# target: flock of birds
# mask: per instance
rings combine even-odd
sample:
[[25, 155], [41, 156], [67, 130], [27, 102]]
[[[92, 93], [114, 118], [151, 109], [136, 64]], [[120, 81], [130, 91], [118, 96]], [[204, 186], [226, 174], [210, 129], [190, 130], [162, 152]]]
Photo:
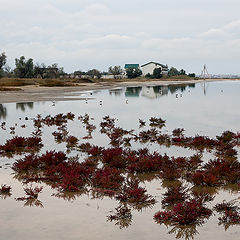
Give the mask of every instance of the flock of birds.
[[[52, 106], [55, 106], [56, 102], [55, 100], [52, 100]], [[182, 94], [176, 94], [176, 98], [181, 97], [182, 97]], [[101, 99], [99, 102], [100, 106], [104, 105], [103, 104], [103, 102]], [[85, 103], [88, 104], [88, 98], [85, 98]], [[92, 96], [94, 94], [92, 92], [88, 93]], [[128, 99], [127, 100], [126, 98], [125, 103], [128, 104]]]
[[[182, 93], [176, 93], [175, 97], [178, 98], [182, 98], [183, 97]], [[56, 102], [55, 100], [52, 100], [52, 106], [55, 106]], [[103, 102], [101, 99], [99, 102], [100, 106], [104, 105], [103, 104]], [[85, 98], [85, 103], [88, 104], [88, 98]], [[89, 92], [89, 96], [90, 94], [92, 97], [93, 93], [94, 92]], [[126, 98], [125, 103], [128, 104], [128, 99], [127, 100]], [[223, 92], [223, 90], [220, 91]]]

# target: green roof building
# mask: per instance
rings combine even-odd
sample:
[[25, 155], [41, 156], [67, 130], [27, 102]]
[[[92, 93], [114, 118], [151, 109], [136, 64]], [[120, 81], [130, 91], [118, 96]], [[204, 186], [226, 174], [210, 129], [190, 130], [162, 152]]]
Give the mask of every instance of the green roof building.
[[124, 66], [125, 69], [134, 68], [138, 68], [141, 66], [138, 64], [125, 64], [125, 68]]

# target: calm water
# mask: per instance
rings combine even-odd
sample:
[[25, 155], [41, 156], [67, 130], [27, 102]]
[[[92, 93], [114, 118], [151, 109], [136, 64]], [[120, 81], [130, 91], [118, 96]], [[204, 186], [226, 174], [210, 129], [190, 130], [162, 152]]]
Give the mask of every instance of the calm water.
[[[137, 130], [139, 125], [138, 120], [142, 119], [146, 121], [151, 117], [160, 117], [166, 120], [166, 126], [162, 131], [170, 134], [173, 129], [180, 127], [186, 130], [186, 135], [193, 136], [197, 134], [214, 137], [229, 129], [234, 132], [240, 131], [240, 82], [234, 81], [214, 82], [204, 84], [146, 87], [131, 87], [80, 93], [75, 94], [87, 98], [82, 101], [20, 103], [0, 104], [0, 122], [7, 122], [7, 131], [0, 130], [0, 144], [4, 144], [6, 139], [11, 138], [9, 128], [16, 125], [16, 136], [29, 136], [33, 130], [31, 118], [35, 118], [37, 114], [45, 115], [72, 112], [78, 116], [87, 113], [93, 118], [91, 122], [98, 126], [104, 116], [108, 115], [118, 119], [117, 125], [129, 130], [133, 129]], [[149, 193], [153, 195], [159, 202], [152, 208], [139, 211], [132, 211], [133, 216], [131, 225], [127, 228], [121, 229], [112, 222], [107, 222], [107, 216], [118, 206], [117, 202], [106, 197], [102, 199], [95, 199], [90, 195], [82, 195], [68, 201], [52, 195], [55, 191], [44, 185], [43, 192], [39, 196], [44, 208], [24, 206], [23, 202], [16, 202], [16, 198], [24, 195], [22, 183], [12, 177], [11, 165], [19, 156], [10, 159], [6, 158], [0, 158], [0, 183], [13, 186], [12, 197], [5, 199], [0, 199], [1, 204], [0, 213], [0, 239], [109, 239], [176, 239], [176, 233], [168, 233], [172, 229], [155, 223], [152, 216], [161, 209], [161, 194], [166, 191], [160, 180], [147, 181], [143, 182]], [[239, 239], [240, 230], [238, 226], [234, 226], [225, 231], [223, 226], [218, 226], [218, 216], [213, 216], [202, 226], [198, 226], [193, 239]], [[54, 128], [44, 128], [43, 140], [44, 144], [42, 152], [53, 149], [67, 151], [64, 144], [56, 144], [51, 134]], [[191, 156], [195, 151], [174, 147], [169, 148], [152, 145], [148, 147], [152, 150], [174, 156]], [[230, 190], [219, 190], [213, 203], [219, 202], [225, 199], [229, 200], [239, 198], [239, 194]], [[68, 124], [68, 129], [72, 135], [81, 138], [87, 133], [77, 120]], [[97, 129], [93, 134], [93, 139], [89, 142], [103, 146], [108, 146], [108, 139], [99, 133]], [[206, 152], [203, 157], [208, 160], [212, 155]], [[21, 124], [26, 124], [26, 128], [20, 128]], [[72, 152], [72, 156], [78, 152]]]

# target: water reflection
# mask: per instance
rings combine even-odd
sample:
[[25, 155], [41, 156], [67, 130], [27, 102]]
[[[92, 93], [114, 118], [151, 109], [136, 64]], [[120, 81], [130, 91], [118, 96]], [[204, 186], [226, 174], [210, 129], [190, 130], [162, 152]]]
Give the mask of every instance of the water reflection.
[[109, 94], [112, 95], [117, 96], [121, 96], [123, 93], [123, 88], [119, 88], [121, 89], [113, 89], [109, 90]]
[[125, 96], [128, 97], [139, 97], [141, 90], [142, 92], [142, 87], [127, 87], [125, 92]]
[[2, 104], [0, 104], [0, 120], [3, 119], [5, 120], [7, 115], [7, 108]]
[[25, 112], [27, 108], [32, 109], [33, 109], [34, 105], [34, 103], [32, 102], [28, 102], [24, 103], [16, 103], [16, 109], [20, 109], [21, 111]]
[[191, 83], [193, 84], [182, 84], [163, 86], [152, 86], [134, 87], [127, 87], [125, 92], [125, 96], [128, 97], [139, 97], [140, 95], [148, 98], [153, 99], [159, 98], [163, 96], [167, 96], [170, 92], [170, 94], [174, 94], [178, 91], [181, 91], [182, 93], [188, 89], [189, 88], [195, 88], [195, 83]]
[[[175, 235], [176, 240], [177, 239], [181, 239], [190, 240], [194, 239], [195, 236], [199, 234], [199, 232], [197, 230], [197, 224], [192, 224], [194, 225], [186, 226], [175, 226], [167, 233]], [[198, 226], [201, 226], [201, 224], [198, 224]]]

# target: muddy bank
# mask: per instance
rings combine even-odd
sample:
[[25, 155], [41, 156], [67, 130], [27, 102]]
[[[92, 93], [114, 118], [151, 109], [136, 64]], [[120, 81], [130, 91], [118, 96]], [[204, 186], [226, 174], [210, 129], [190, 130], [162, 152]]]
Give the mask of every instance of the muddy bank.
[[[110, 89], [119, 87], [142, 86], [172, 85], [184, 84], [195, 83], [199, 83], [204, 81], [202, 80], [180, 80], [170, 81], [163, 80], [159, 81], [155, 81], [137, 82], [132, 81], [122, 82], [113, 82], [89, 83], [79, 84], [75, 86], [65, 87], [47, 87], [29, 86], [17, 87], [15, 92], [12, 87], [10, 91], [0, 91], [0, 103], [21, 102], [27, 102], [48, 101], [66, 101], [81, 100], [86, 99], [79, 97], [79, 92], [84, 91], [88, 91], [102, 89]], [[226, 81], [231, 79], [208, 79], [207, 82], [220, 81]], [[76, 96], [76, 98], [73, 97]]]

